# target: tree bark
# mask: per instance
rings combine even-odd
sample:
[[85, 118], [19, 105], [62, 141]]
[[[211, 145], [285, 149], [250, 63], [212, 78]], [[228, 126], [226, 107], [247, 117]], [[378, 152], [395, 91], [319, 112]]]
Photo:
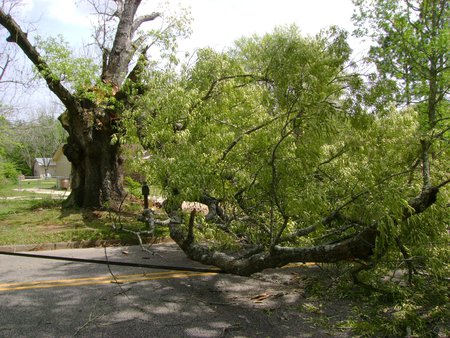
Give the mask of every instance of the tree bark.
[[275, 246], [272, 251], [268, 251], [258, 252], [249, 256], [245, 255], [237, 256], [211, 249], [206, 245], [194, 243], [193, 241], [188, 239], [175, 223], [171, 223], [170, 228], [171, 238], [176, 242], [189, 258], [207, 265], [214, 265], [229, 273], [246, 276], [259, 272], [265, 269], [281, 267], [287, 264], [295, 262], [301, 262], [330, 263], [347, 260], [362, 259], [366, 259], [372, 255], [377, 234], [377, 230], [376, 225], [369, 226], [357, 235], [340, 243], [302, 248], [298, 248]]
[[[74, 206], [94, 208], [102, 207], [108, 202], [112, 203], [114, 207], [123, 197], [123, 161], [121, 157], [119, 143], [111, 144], [111, 139], [112, 135], [115, 131], [114, 126], [111, 121], [103, 123], [98, 118], [94, 119], [95, 110], [84, 110], [85, 119], [81, 119], [76, 115], [68, 113], [63, 114], [60, 118], [63, 125], [69, 133], [67, 141], [63, 148], [64, 153], [72, 164], [71, 185], [72, 191], [65, 204], [67, 207]], [[66, 123], [65, 119], [69, 119], [69, 123]], [[91, 123], [96, 124], [96, 126], [90, 126]], [[93, 118], [89, 123], [89, 117]]]

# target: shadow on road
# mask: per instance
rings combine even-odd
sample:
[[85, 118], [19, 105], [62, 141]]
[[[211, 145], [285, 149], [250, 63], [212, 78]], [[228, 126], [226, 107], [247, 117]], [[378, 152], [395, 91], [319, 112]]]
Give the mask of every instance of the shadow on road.
[[[17, 291], [2, 293], [0, 328], [0, 337], [70, 337], [74, 336], [83, 337], [302, 337], [347, 336], [345, 332], [331, 332], [326, 320], [331, 316], [345, 316], [344, 308], [322, 309], [306, 312], [302, 310], [305, 303], [305, 276], [313, 276], [318, 269], [301, 267], [286, 269], [272, 270], [250, 277], [244, 277], [220, 274], [212, 276], [201, 276], [179, 279], [171, 278], [133, 283], [63, 287]], [[40, 270], [41, 277], [47, 279], [91, 275], [104, 275], [109, 273], [107, 266], [52, 261], [47, 268]], [[179, 265], [189, 263], [175, 246], [167, 245], [152, 256], [134, 249], [125, 255], [120, 248], [108, 249], [108, 258], [135, 261], [145, 256], [145, 260], [151, 264], [164, 260]], [[113, 274], [131, 273], [120, 267], [111, 267]], [[154, 273], [150, 270], [134, 269], [133, 273]], [[99, 249], [98, 256], [103, 253]]]

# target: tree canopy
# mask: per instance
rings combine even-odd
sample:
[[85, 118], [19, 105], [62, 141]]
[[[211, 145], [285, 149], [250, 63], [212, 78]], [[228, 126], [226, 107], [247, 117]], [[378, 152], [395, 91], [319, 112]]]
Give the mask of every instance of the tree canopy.
[[[279, 28], [265, 35], [241, 38], [227, 51], [199, 50], [192, 61], [180, 66], [174, 57], [176, 38], [189, 33], [187, 17], [169, 18], [167, 29], [140, 31], [141, 24], [162, 18], [162, 13], [138, 15], [139, 0], [123, 0], [111, 3], [91, 2], [100, 18], [94, 37], [102, 57], [100, 63], [74, 57], [67, 45], [57, 39], [31, 41], [11, 15], [1, 10], [0, 22], [10, 33], [9, 41], [19, 46], [67, 109], [59, 120], [70, 135], [63, 151], [72, 163], [72, 202], [79, 206], [100, 207], [110, 200], [119, 200], [123, 197], [121, 144], [127, 141], [141, 144], [151, 157], [135, 157], [136, 165], [147, 174], [148, 181], [163, 188], [172, 236], [191, 257], [235, 273], [246, 274], [293, 261], [329, 262], [360, 259], [367, 263], [389, 254], [402, 256], [410, 272], [414, 270], [410, 258], [413, 250], [421, 250], [420, 258], [429, 248], [421, 244], [411, 248], [415, 238], [443, 241], [445, 236], [447, 205], [449, 116], [448, 109], [448, 36], [449, 5], [447, 0], [407, 1], [394, 0], [354, 1], [357, 8], [354, 19], [359, 28], [358, 35], [370, 35], [374, 42], [367, 60], [376, 66], [376, 72], [367, 76], [358, 74], [352, 63], [346, 32], [333, 27], [313, 37], [304, 37], [295, 26]], [[202, 220], [193, 212], [190, 217], [180, 215], [181, 203], [187, 200], [208, 204], [209, 214]], [[150, 62], [147, 51], [154, 45], [162, 46], [163, 63]]]

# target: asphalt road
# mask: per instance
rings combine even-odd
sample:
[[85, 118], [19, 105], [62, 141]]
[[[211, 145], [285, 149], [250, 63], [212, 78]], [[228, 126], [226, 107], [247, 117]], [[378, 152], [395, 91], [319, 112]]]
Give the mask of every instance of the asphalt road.
[[[297, 310], [304, 300], [304, 293], [299, 283], [297, 270], [287, 269], [266, 272], [249, 278], [222, 274], [113, 266], [32, 258], [16, 257], [0, 255], [0, 337], [250, 337], [322, 337], [328, 334]], [[105, 248], [77, 249], [36, 252], [40, 254], [95, 259], [103, 259], [165, 265], [206, 267], [188, 260], [174, 244], [162, 244], [153, 247], [154, 255], [144, 252], [138, 247], [107, 248], [105, 253]]]

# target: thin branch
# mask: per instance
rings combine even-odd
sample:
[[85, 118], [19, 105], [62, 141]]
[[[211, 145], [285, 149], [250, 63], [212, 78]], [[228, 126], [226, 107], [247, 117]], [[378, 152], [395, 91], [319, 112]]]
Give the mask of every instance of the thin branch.
[[[291, 135], [294, 133], [294, 129], [284, 133], [273, 149], [270, 164], [272, 168], [272, 174], [271, 185], [273, 201], [277, 207], [283, 218], [283, 224], [274, 238], [273, 238], [271, 246], [277, 245], [279, 241], [288, 224], [289, 218], [286, 214], [283, 207], [280, 202], [277, 192], [278, 176], [276, 164], [276, 154], [283, 141], [287, 139]], [[289, 119], [283, 128], [283, 132], [287, 127], [293, 120], [297, 118], [297, 116], [293, 119]]]
[[450, 178], [446, 180], [435, 186], [438, 190], [439, 189], [450, 183]]
[[0, 66], [1, 73], [0, 71], [0, 80], [1, 82], [3, 78], [10, 62], [11, 60], [10, 61], [10, 56], [8, 55], [7, 54], [6, 59], [4, 64], [1, 68]]
[[412, 277], [414, 272], [416, 272], [412, 263], [411, 258], [406, 247], [404, 245], [399, 236], [398, 235], [395, 239], [397, 245], [404, 258], [404, 260], [406, 263], [408, 270], [408, 284], [412, 286]]
[[104, 248], [105, 259], [107, 263], [107, 267], [110, 274], [113, 278], [115, 283], [119, 288], [120, 289], [120, 293], [119, 294], [123, 296], [128, 300], [131, 305], [143, 313], [148, 313], [145, 309], [138, 305], [134, 303], [127, 293], [130, 290], [125, 290], [122, 286], [120, 281], [118, 280], [116, 276], [112, 271], [111, 267], [109, 263], [109, 259], [107, 254], [106, 245]]
[[343, 154], [345, 153], [347, 146], [346, 144], [344, 147], [334, 154], [328, 159], [318, 164], [318, 168], [319, 167], [323, 165], [327, 164], [331, 162], [335, 159], [339, 157]]
[[202, 97], [202, 101], [205, 101], [209, 99], [212, 95], [212, 93], [215, 88], [219, 83], [230, 80], [237, 79], [244, 79], [248, 78], [252, 79], [256, 79], [256, 76], [252, 74], [240, 74], [236, 75], [231, 75], [222, 77], [213, 81], [210, 86], [206, 94]]
[[241, 134], [233, 140], [229, 146], [225, 149], [220, 160], [221, 161], [225, 160], [226, 157], [231, 150], [246, 136], [250, 135], [255, 132], [267, 126], [284, 116], [286, 114], [280, 114], [282, 115], [278, 115], [271, 119], [267, 121], [263, 122], [263, 123], [248, 130]]

